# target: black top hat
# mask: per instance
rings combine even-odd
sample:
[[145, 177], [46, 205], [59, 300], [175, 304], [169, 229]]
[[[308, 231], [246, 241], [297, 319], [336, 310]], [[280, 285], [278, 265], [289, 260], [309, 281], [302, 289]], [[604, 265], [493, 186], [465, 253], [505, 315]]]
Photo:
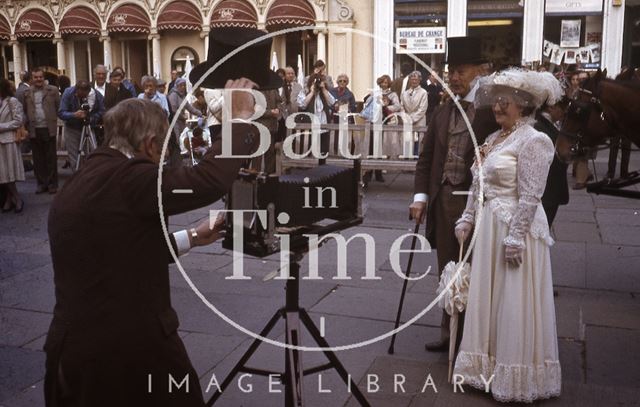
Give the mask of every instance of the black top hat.
[[[247, 78], [257, 83], [262, 90], [280, 88], [283, 84], [282, 79], [269, 68], [269, 63], [272, 38], [266, 38], [245, 48], [229, 58], [204, 79], [200, 86], [208, 88], [223, 88], [229, 79]], [[209, 44], [208, 57], [206, 61], [194, 67], [189, 75], [190, 81], [194, 84], [214, 65], [224, 57], [239, 47], [250, 41], [255, 40], [267, 34], [266, 32], [251, 28], [225, 27], [211, 30], [209, 34]]]
[[482, 46], [481, 39], [476, 37], [452, 37], [447, 40], [447, 64], [452, 65], [458, 65], [471, 64], [473, 65], [487, 63], [486, 59], [482, 57], [482, 52], [481, 48]]

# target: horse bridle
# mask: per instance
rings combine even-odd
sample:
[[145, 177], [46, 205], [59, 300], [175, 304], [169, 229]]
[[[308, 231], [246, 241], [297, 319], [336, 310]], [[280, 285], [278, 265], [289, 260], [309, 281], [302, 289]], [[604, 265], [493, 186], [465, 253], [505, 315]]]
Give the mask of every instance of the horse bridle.
[[[611, 127], [615, 128], [613, 124], [609, 122], [608, 117], [605, 113], [604, 108], [600, 99], [596, 92], [597, 88], [593, 91], [580, 87], [577, 90], [576, 96], [569, 102], [569, 106], [567, 108], [567, 113], [571, 112], [572, 105], [577, 105], [575, 113], [583, 124], [586, 123], [591, 112], [591, 108], [595, 107], [600, 114], [600, 119], [605, 122]], [[561, 135], [571, 140], [573, 143], [570, 147], [571, 154], [575, 156], [580, 156], [585, 154], [588, 148], [583, 145], [585, 138], [582, 131], [582, 124], [576, 133], [571, 133], [564, 131], [559, 132]], [[583, 101], [579, 100], [580, 93], [589, 96], [589, 101]], [[578, 105], [578, 103], [583, 104], [583, 106]]]

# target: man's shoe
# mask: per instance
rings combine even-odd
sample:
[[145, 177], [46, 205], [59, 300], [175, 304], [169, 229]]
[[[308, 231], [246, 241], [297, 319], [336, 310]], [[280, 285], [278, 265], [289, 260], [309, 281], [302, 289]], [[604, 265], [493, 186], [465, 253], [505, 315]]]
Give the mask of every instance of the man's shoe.
[[45, 192], [47, 192], [48, 188], [46, 186], [40, 185], [37, 188], [35, 193], [37, 194], [41, 194]]
[[425, 347], [426, 351], [433, 352], [445, 352], [449, 350], [449, 341], [448, 339], [427, 343], [426, 342]]

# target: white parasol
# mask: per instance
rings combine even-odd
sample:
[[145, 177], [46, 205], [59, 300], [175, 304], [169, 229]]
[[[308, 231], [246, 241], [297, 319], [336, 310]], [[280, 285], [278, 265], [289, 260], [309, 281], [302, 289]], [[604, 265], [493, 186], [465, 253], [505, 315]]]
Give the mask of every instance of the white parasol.
[[305, 77], [304, 72], [301, 55], [299, 53], [297, 57], [298, 69], [297, 82], [304, 88], [305, 85], [304, 80]]
[[450, 316], [449, 366], [448, 377], [451, 383], [453, 362], [457, 339], [458, 319], [458, 314], [464, 310], [467, 304], [469, 287], [470, 273], [470, 267], [469, 263], [462, 263], [463, 251], [463, 242], [459, 242], [460, 246], [458, 263], [451, 261], [447, 264], [443, 270], [437, 291], [438, 296], [443, 290], [445, 293], [439, 301], [439, 306], [443, 308]]
[[191, 94], [192, 88], [192, 84], [189, 79], [189, 75], [193, 67], [191, 61], [190, 57], [191, 56], [187, 55], [184, 69], [184, 73], [182, 76], [182, 78], [186, 79], [187, 99], [189, 103], [193, 103], [195, 101], [195, 97]]

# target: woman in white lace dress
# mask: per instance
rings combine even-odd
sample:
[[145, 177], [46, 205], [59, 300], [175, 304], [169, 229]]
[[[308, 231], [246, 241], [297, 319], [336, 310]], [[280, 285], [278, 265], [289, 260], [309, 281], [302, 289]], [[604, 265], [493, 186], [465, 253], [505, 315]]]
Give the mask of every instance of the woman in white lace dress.
[[464, 384], [485, 390], [487, 381], [494, 398], [500, 401], [531, 401], [560, 395], [561, 388], [561, 370], [559, 362], [549, 246], [553, 243], [540, 199], [544, 191], [547, 177], [554, 154], [554, 146], [545, 134], [533, 129], [531, 116], [545, 101], [552, 104], [562, 96], [562, 88], [551, 74], [510, 69], [488, 77], [476, 96], [476, 105], [491, 105], [501, 130], [489, 136], [472, 168], [474, 179], [466, 210], [457, 223], [456, 234], [459, 239], [467, 239], [475, 226], [477, 235], [473, 251], [470, 287], [462, 341], [453, 374], [464, 376]]

